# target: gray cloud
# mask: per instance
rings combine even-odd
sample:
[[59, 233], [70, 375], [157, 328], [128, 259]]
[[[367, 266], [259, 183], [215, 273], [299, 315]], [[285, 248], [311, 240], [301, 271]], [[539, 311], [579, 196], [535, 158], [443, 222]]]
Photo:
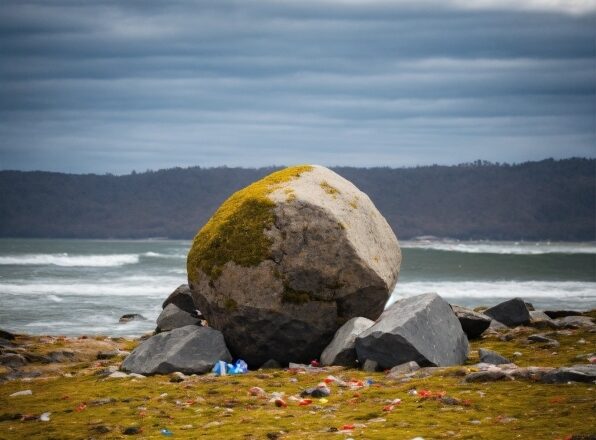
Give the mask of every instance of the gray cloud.
[[595, 94], [594, 2], [543, 2], [482, 1], [415, 2], [299, 1], [104, 2], [100, 4], [71, 1], [14, 1], [0, 4], [0, 169], [44, 169], [80, 172], [124, 172], [172, 166], [229, 164], [250, 166], [312, 162], [333, 165], [406, 165], [459, 162], [477, 159], [516, 161], [577, 155], [594, 156], [596, 103]]

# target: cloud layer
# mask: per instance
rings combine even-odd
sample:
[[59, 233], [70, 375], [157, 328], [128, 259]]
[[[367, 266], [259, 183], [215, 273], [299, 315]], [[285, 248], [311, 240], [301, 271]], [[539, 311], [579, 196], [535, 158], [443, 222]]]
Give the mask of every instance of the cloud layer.
[[329, 165], [392, 166], [470, 161], [479, 158], [498, 161], [516, 161], [577, 155], [594, 157], [596, 104], [595, 1], [428, 1], [408, 2], [336, 0], [298, 1], [227, 1], [112, 2], [38, 1], [15, 0], [0, 4], [0, 169], [42, 169], [79, 172], [124, 172], [184, 165], [234, 165], [251, 166], [313, 162]]

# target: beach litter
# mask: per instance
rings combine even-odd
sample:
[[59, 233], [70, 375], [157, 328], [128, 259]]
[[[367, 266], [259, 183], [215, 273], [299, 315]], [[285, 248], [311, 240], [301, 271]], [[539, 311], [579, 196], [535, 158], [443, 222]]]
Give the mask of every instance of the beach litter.
[[51, 412], [45, 412], [40, 415], [39, 420], [45, 422], [49, 422], [50, 420], [50, 418]]
[[173, 436], [173, 432], [166, 428], [164, 428], [160, 430], [160, 433], [164, 436], [169, 437]]
[[244, 360], [239, 359], [233, 364], [227, 363], [221, 360], [217, 361], [212, 371], [217, 376], [233, 375], [240, 374], [244, 374], [248, 372], [248, 366]]
[[15, 397], [20, 396], [33, 395], [32, 390], [22, 390], [24, 391], [19, 391], [11, 394], [9, 397]]

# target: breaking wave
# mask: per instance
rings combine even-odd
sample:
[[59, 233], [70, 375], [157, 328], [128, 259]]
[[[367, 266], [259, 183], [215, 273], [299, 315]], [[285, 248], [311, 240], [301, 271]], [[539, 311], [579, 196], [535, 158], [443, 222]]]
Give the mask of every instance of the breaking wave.
[[119, 254], [97, 255], [70, 255], [66, 253], [59, 254], [32, 254], [10, 255], [0, 256], [0, 265], [31, 265], [40, 266], [51, 265], [67, 267], [115, 267], [139, 263], [139, 254]]

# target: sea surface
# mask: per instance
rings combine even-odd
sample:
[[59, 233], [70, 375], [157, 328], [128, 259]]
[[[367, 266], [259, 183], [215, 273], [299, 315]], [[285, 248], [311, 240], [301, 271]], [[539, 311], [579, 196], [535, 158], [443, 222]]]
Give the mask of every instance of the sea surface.
[[[90, 240], [0, 239], [0, 328], [34, 334], [74, 335], [95, 334], [137, 336], [153, 329], [163, 301], [178, 285], [186, 282], [186, 257], [191, 241], [155, 240]], [[558, 308], [582, 310], [596, 308], [596, 243], [463, 242], [451, 240], [422, 239], [401, 242], [403, 258], [399, 281], [388, 303], [399, 298], [429, 292], [436, 292], [452, 303], [466, 306], [493, 305], [507, 298], [519, 296], [543, 309]], [[139, 313], [148, 319], [119, 325], [118, 318], [125, 313]]]

